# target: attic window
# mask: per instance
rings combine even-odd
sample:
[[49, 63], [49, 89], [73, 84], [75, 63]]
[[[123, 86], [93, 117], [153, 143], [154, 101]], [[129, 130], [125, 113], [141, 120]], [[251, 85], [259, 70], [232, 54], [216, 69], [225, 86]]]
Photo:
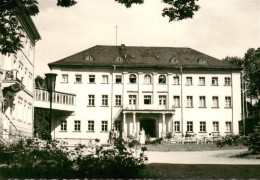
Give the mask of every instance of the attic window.
[[177, 63], [179, 63], [179, 59], [175, 57], [174, 57], [172, 58], [171, 58], [170, 62]]
[[114, 59], [114, 60], [118, 62], [124, 61], [123, 60], [123, 58], [119, 56]]
[[204, 58], [199, 58], [198, 61], [199, 64], [206, 64], [207, 62], [208, 61]]
[[94, 59], [91, 55], [87, 55], [85, 58], [86, 61], [93, 61]]

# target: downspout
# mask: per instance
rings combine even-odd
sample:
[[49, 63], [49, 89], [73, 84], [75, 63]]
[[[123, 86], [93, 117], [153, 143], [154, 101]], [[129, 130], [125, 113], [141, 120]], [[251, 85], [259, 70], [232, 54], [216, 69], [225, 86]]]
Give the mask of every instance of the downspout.
[[243, 127], [243, 134], [245, 137], [245, 87], [244, 76], [243, 72], [241, 73], [242, 77], [242, 113]]
[[231, 82], [232, 80], [231, 87], [231, 101], [232, 105], [231, 103], [232, 111], [232, 123], [231, 124], [232, 128], [232, 132], [231, 130], [233, 136], [234, 133], [234, 126], [233, 121], [234, 123], [233, 118], [233, 111], [234, 113], [233, 108], [233, 104], [234, 106], [233, 100], [234, 102], [233, 97], [233, 73], [231, 70]]
[[180, 67], [181, 77], [181, 122], [182, 134], [182, 138], [184, 136], [184, 132], [183, 121], [183, 83], [182, 78], [183, 74], [182, 67]]
[[111, 81], [111, 104], [110, 102], [111, 106], [111, 129], [113, 129], [113, 83], [114, 85], [113, 81], [114, 79], [113, 75], [114, 73], [112, 72], [116, 70], [116, 66], [113, 66], [113, 69], [111, 73], [112, 80]]

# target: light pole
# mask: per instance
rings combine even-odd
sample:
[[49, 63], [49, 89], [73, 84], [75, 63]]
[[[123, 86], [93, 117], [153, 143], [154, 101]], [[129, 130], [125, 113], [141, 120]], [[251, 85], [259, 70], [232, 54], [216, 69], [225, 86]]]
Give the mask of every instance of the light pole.
[[45, 74], [46, 78], [47, 86], [47, 91], [49, 92], [50, 96], [50, 121], [49, 119], [50, 123], [50, 126], [49, 131], [51, 137], [51, 133], [52, 119], [52, 101], [53, 93], [55, 90], [55, 86], [56, 78], [57, 74], [53, 73], [47, 73]]

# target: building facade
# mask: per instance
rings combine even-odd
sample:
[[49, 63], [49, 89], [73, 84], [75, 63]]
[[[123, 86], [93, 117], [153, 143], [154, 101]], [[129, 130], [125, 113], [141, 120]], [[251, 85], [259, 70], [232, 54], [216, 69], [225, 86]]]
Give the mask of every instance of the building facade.
[[18, 21], [23, 28], [23, 32], [25, 37], [22, 40], [23, 45], [23, 49], [19, 51], [16, 55], [5, 56], [0, 53], [1, 71], [1, 88], [3, 97], [1, 98], [2, 104], [2, 109], [0, 121], [0, 136], [5, 139], [9, 139], [14, 138], [21, 136], [32, 137], [33, 133], [33, 107], [34, 85], [34, 61], [35, 47], [36, 41], [40, 40], [40, 36], [31, 18], [23, 13], [19, 13], [17, 16]]
[[63, 59], [49, 64], [53, 73], [57, 73], [56, 86], [56, 91], [69, 93], [66, 95], [54, 95], [54, 102], [70, 103], [73, 107], [69, 113], [56, 115], [52, 123], [52, 138], [70, 141], [82, 142], [97, 138], [104, 142], [108, 141], [110, 129], [117, 129], [123, 138], [132, 137], [139, 138], [140, 129], [145, 129], [145, 134], [154, 137], [165, 137], [169, 134], [180, 137], [188, 133], [204, 136], [211, 135], [217, 135], [238, 134], [238, 122], [241, 118], [240, 68], [229, 64], [189, 48], [147, 47], [130, 47], [122, 45], [120, 46], [96, 46]]

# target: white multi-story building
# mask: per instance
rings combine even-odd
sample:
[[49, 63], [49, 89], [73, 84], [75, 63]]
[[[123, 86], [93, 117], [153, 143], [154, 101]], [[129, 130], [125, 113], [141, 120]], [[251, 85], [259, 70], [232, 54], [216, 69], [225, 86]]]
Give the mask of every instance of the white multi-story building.
[[[58, 111], [52, 123], [52, 138], [81, 142], [86, 140], [98, 138], [105, 143], [109, 137], [109, 131], [114, 128], [120, 131], [123, 137], [132, 136], [138, 138], [141, 128], [152, 137], [164, 137], [169, 133], [178, 136], [183, 136], [186, 132], [198, 135], [215, 135], [238, 134], [238, 122], [241, 118], [240, 68], [229, 64], [189, 48], [155, 47], [129, 47], [124, 45], [118, 46], [99, 46], [99, 45], [49, 64], [50, 69], [58, 75], [56, 81], [56, 93], [53, 98], [55, 109], [62, 110], [63, 104], [70, 104], [71, 108], [66, 110], [67, 114]], [[39, 91], [38, 97], [42, 96]], [[57, 92], [67, 92], [62, 94]]]
[[23, 43], [23, 49], [19, 51], [16, 55], [5, 56], [0, 53], [1, 81], [1, 88], [3, 95], [1, 99], [3, 106], [1, 113], [0, 120], [0, 136], [6, 139], [13, 138], [20, 136], [32, 137], [33, 133], [33, 113], [34, 71], [34, 59], [35, 47], [36, 41], [40, 39], [40, 36], [31, 18], [23, 13], [20, 13], [16, 16], [23, 29], [23, 32], [25, 37], [22, 39]]

